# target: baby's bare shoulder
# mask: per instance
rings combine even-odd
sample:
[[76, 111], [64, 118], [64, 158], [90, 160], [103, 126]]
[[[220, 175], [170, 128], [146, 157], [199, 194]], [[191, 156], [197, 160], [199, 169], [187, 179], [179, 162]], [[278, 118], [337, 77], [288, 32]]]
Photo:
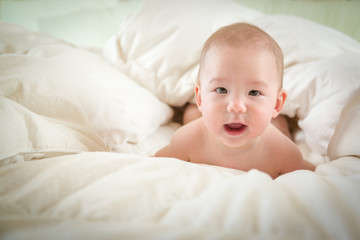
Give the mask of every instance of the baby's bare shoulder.
[[271, 130], [271, 134], [268, 135], [267, 141], [269, 145], [271, 153], [273, 153], [271, 157], [272, 160], [275, 164], [279, 170], [283, 175], [283, 173], [293, 171], [302, 168], [303, 160], [302, 154], [296, 144], [289, 138], [282, 133], [278, 129], [275, 128]]
[[201, 139], [203, 135], [202, 127], [202, 123], [199, 118], [179, 128], [174, 134], [172, 138], [171, 143], [173, 143], [179, 145], [191, 145], [197, 142]]
[[188, 161], [190, 160], [189, 157], [191, 155], [192, 151], [196, 150], [198, 146], [201, 142], [203, 138], [202, 123], [200, 119], [197, 119], [179, 128], [174, 134], [169, 144], [155, 154], [156, 157], [173, 157]]
[[274, 132], [273, 141], [271, 141], [273, 149], [275, 154], [274, 158], [277, 166], [278, 166], [280, 174], [282, 174], [301, 169], [304, 169], [314, 171], [316, 166], [304, 159], [300, 150], [296, 144], [289, 138], [283, 134], [277, 129], [275, 134]]

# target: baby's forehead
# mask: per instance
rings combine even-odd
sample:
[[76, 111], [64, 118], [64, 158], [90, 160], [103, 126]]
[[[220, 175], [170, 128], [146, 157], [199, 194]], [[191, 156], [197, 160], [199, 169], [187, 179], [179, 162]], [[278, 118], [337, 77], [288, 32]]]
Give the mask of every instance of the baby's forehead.
[[[273, 61], [275, 64], [280, 75], [282, 75], [282, 59], [279, 58], [274, 52], [272, 48], [260, 44], [250, 43], [252, 42], [244, 44], [244, 43], [240, 44], [240, 43], [235, 44], [223, 43], [215, 44], [207, 48], [202, 57], [200, 60], [200, 72], [203, 67], [203, 66], [207, 61], [208, 59], [212, 59], [217, 56], [215, 55], [218, 53], [228, 52], [230, 54], [238, 54], [243, 51], [251, 52], [254, 54], [267, 54], [270, 56], [269, 61]], [[216, 54], [207, 54], [211, 52]], [[239, 56], [239, 58], [244, 56]]]
[[[274, 66], [278, 74], [279, 84], [281, 88], [282, 84], [282, 75], [277, 65], [276, 57], [274, 56], [273, 52], [268, 49], [264, 48], [254, 48], [250, 46], [245, 45], [241, 45], [241, 47], [237, 47], [232, 45], [215, 45], [208, 49], [209, 54], [205, 54], [200, 64], [198, 80], [200, 83], [213, 84], [225, 83], [229, 81], [227, 77], [226, 70], [223, 70], [226, 72], [215, 70], [216, 69], [222, 69], [227, 61], [221, 57], [213, 62], [213, 60], [219, 57], [219, 53], [226, 58], [232, 55], [230, 62], [234, 60], [233, 56], [237, 57], [238, 54], [240, 59], [251, 54], [259, 54], [259, 56], [254, 59], [264, 59], [265, 56], [263, 54], [270, 56], [265, 58], [268, 66]], [[255, 76], [247, 80], [247, 84], [263, 86], [268, 85], [269, 78], [259, 79]], [[257, 65], [257, 62], [252, 62], [254, 60], [249, 60], [253, 64]], [[245, 53], [239, 54], [239, 50], [240, 51], [246, 51]], [[216, 76], [211, 74], [216, 73]], [[246, 71], [246, 69], [243, 70]]]
[[219, 44], [210, 46], [205, 53], [204, 53], [200, 62], [200, 69], [202, 69], [205, 65], [217, 63], [222, 65], [223, 61], [221, 60], [234, 59], [244, 60], [244, 58], [251, 60], [251, 59], [262, 58], [266, 58], [269, 64], [272, 62], [277, 66], [277, 60], [275, 55], [271, 49], [255, 45], [256, 44], [236, 44], [238, 45], [224, 43], [226, 44]]

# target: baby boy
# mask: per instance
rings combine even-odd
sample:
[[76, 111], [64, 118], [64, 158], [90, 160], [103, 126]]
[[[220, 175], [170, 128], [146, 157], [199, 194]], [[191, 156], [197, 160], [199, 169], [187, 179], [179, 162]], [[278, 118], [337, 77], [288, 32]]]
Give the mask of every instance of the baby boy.
[[282, 89], [283, 67], [283, 56], [280, 47], [269, 35], [257, 27], [244, 23], [237, 23], [222, 28], [213, 34], [205, 43], [201, 54], [198, 78], [195, 88], [197, 107], [201, 114], [199, 117], [178, 129], [175, 133], [169, 145], [158, 151], [154, 156], [161, 157], [172, 157], [191, 162], [210, 164], [247, 171], [251, 169], [256, 169], [268, 173], [272, 178], [299, 169], [315, 170], [315, 166], [304, 160], [301, 153], [295, 144], [275, 126], [270, 121], [279, 115], [287, 96], [286, 91]]

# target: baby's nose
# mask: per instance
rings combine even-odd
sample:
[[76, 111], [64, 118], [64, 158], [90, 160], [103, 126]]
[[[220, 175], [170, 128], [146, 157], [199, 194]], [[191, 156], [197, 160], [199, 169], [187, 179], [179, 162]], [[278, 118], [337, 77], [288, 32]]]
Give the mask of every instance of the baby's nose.
[[246, 106], [245, 102], [239, 99], [235, 99], [230, 101], [227, 107], [227, 111], [230, 112], [238, 113], [242, 113], [246, 112]]

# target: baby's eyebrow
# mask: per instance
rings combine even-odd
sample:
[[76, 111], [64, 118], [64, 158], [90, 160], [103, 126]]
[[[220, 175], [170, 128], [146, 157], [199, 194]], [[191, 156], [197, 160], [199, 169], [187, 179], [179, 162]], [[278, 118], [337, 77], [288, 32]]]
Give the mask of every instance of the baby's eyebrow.
[[251, 83], [253, 85], [255, 85], [264, 87], [268, 87], [269, 85], [270, 84], [266, 81], [260, 80], [252, 80]]
[[226, 79], [219, 77], [215, 77], [211, 79], [210, 79], [209, 83], [213, 83], [226, 82]]

